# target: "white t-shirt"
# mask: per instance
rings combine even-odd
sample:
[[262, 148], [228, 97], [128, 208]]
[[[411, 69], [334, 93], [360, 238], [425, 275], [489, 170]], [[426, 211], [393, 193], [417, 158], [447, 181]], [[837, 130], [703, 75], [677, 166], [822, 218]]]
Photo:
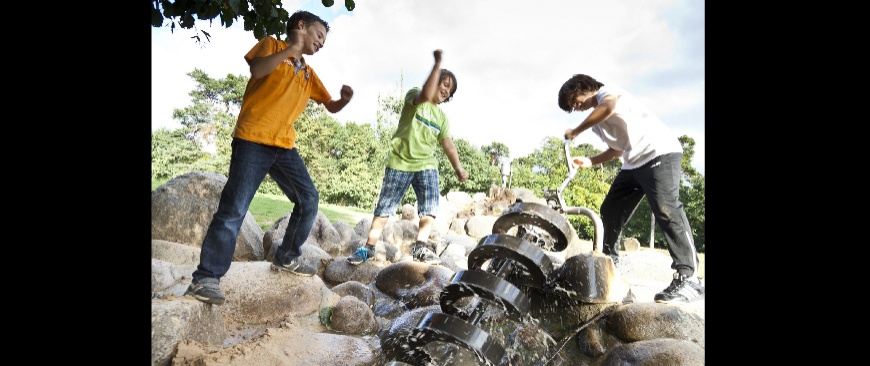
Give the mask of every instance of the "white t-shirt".
[[611, 86], [601, 87], [596, 97], [599, 104], [606, 95], [614, 94], [619, 96], [614, 113], [604, 121], [590, 129], [603, 140], [609, 147], [623, 151], [622, 160], [622, 169], [633, 169], [643, 165], [658, 156], [675, 152], [682, 153], [682, 148], [677, 135], [658, 118], [647, 109], [638, 99], [620, 88]]

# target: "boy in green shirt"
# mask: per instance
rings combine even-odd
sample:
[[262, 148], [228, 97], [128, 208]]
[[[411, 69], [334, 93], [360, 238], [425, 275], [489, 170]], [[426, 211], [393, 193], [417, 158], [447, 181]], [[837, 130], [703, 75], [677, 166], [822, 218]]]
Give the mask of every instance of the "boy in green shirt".
[[438, 166], [438, 162], [434, 154], [436, 146], [440, 145], [451, 164], [459, 181], [464, 182], [469, 175], [461, 166], [456, 148], [450, 135], [448, 118], [437, 105], [451, 100], [456, 91], [456, 78], [450, 70], [440, 68], [442, 50], [438, 49], [434, 51], [435, 64], [422, 88], [412, 88], [406, 95], [397, 129], [392, 138], [390, 155], [386, 167], [378, 202], [376, 206], [366, 243], [347, 259], [348, 263], [357, 265], [374, 256], [374, 248], [390, 216], [394, 214], [409, 186], [413, 186], [417, 201], [418, 214], [420, 218], [416, 243], [413, 250], [414, 259], [431, 264], [440, 264], [440, 260], [433, 250], [434, 246], [427, 241], [435, 218], [440, 198]]

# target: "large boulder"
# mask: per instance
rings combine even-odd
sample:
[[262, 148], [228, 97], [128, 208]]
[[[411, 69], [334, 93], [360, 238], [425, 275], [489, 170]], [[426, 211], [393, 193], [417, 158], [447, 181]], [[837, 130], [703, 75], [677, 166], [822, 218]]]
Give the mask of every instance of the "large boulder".
[[[203, 240], [219, 203], [222, 190], [227, 181], [227, 177], [214, 173], [192, 172], [177, 177], [156, 188], [151, 194], [151, 239], [179, 243], [201, 248]], [[258, 261], [264, 259], [263, 240], [264, 233], [250, 212], [247, 212], [237, 238], [233, 261]]]

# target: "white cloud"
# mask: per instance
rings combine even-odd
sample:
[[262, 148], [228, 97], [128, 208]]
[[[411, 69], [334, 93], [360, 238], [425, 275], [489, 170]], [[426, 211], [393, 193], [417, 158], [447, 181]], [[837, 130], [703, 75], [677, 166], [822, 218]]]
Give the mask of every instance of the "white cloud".
[[[515, 0], [361, 1], [351, 14], [343, 9], [343, 1], [325, 9], [319, 0], [302, 0], [302, 7], [328, 20], [331, 29], [323, 50], [306, 58], [336, 98], [343, 83], [354, 88], [354, 98], [344, 110], [332, 116], [341, 121], [374, 122], [378, 95], [390, 95], [398, 90], [400, 78], [404, 77], [404, 90], [421, 85], [433, 65], [433, 49], [444, 49], [442, 66], [456, 73], [458, 88], [454, 100], [441, 105], [451, 120], [454, 135], [479, 146], [499, 142], [508, 145], [514, 158], [531, 153], [548, 136], [561, 136], [565, 129], [578, 125], [586, 114], [562, 112], [555, 101], [559, 86], [573, 74], [584, 73], [603, 81], [619, 84], [649, 104], [665, 123], [696, 140], [695, 167], [704, 172], [704, 7], [689, 0], [624, 0], [602, 1], [580, 0], [552, 0], [537, 2]], [[213, 34], [212, 42], [202, 49], [186, 34], [171, 34], [165, 27], [152, 31], [152, 127], [171, 126], [172, 108], [182, 108], [190, 102], [187, 94], [194, 86], [187, 74], [196, 66], [217, 79], [228, 73], [250, 75], [243, 56], [257, 40], [239, 24], [226, 31], [218, 23], [197, 25]], [[587, 142], [603, 149], [604, 145], [589, 131], [575, 138], [575, 143]], [[295, 9], [284, 5], [292, 13]]]

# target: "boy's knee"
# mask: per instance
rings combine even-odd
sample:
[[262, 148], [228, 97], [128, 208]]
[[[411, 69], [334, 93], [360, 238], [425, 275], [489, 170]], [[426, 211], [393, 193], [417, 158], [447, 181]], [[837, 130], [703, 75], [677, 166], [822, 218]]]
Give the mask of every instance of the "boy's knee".
[[301, 196], [298, 200], [298, 204], [305, 206], [317, 206], [319, 202], [319, 194], [316, 190], [314, 191], [309, 193]]

